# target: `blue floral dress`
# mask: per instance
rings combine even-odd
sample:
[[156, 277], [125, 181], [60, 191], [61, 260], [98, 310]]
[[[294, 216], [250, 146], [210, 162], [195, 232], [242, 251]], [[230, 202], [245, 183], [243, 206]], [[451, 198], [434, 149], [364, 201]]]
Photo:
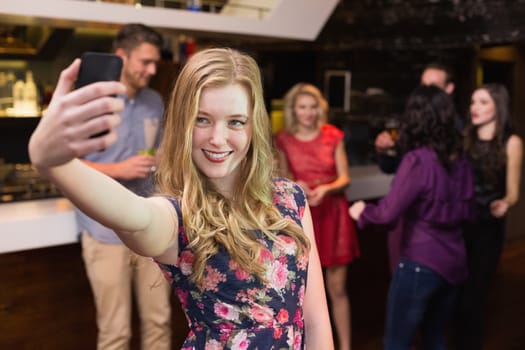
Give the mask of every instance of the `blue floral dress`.
[[[159, 264], [175, 291], [185, 312], [190, 330], [181, 350], [201, 350], [252, 349], [263, 350], [304, 349], [304, 324], [302, 308], [307, 278], [308, 254], [296, 255], [298, 250], [295, 241], [287, 235], [279, 234], [280, 242], [273, 241], [259, 232], [256, 233], [262, 246], [261, 259], [266, 267], [266, 283], [262, 282], [239, 267], [223, 249], [209, 259], [205, 271], [205, 286], [203, 291], [189, 280], [192, 270], [193, 253], [188, 247], [188, 241], [182, 221], [179, 218], [179, 256], [176, 265]], [[305, 207], [305, 195], [301, 188], [290, 180], [278, 178], [274, 180], [274, 195], [273, 202], [283, 216], [293, 220], [300, 225]], [[177, 199], [172, 201], [181, 219], [180, 207]]]

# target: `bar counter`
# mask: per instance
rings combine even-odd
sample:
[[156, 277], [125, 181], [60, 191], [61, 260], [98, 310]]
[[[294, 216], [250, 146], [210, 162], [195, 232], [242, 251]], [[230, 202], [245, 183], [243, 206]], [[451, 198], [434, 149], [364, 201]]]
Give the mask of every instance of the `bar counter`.
[[0, 232], [0, 253], [14, 252], [19, 251], [60, 245], [78, 242], [76, 223], [74, 208], [70, 201], [64, 198], [54, 198], [52, 199], [42, 199], [0, 204], [0, 225], [2, 229]]

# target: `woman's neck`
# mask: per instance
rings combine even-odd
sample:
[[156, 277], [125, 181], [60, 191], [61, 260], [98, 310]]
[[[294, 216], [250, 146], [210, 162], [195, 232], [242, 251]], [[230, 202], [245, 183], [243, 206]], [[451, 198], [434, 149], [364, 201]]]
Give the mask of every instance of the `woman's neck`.
[[299, 126], [295, 135], [298, 139], [302, 140], [306, 140], [306, 141], [314, 139], [319, 133], [320, 129], [317, 125], [311, 126], [312, 127], [299, 125]]
[[491, 121], [489, 122], [478, 126], [477, 131], [478, 140], [479, 139], [485, 141], [489, 141], [493, 139], [495, 135], [496, 127], [496, 123], [495, 121]]
[[234, 197], [238, 177], [232, 174], [233, 175], [228, 177], [217, 179], [209, 179], [210, 185], [220, 194], [227, 199], [232, 200]]

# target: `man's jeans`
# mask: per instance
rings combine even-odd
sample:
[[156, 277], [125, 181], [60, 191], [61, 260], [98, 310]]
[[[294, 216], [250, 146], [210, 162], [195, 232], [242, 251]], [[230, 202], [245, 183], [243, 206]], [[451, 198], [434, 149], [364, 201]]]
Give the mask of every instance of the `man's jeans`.
[[435, 272], [421, 265], [405, 259], [401, 259], [394, 273], [389, 290], [387, 306], [385, 345], [385, 350], [408, 350], [412, 346], [418, 331], [421, 331], [423, 350], [446, 350], [446, 330], [452, 311], [457, 293], [458, 287], [451, 285]]

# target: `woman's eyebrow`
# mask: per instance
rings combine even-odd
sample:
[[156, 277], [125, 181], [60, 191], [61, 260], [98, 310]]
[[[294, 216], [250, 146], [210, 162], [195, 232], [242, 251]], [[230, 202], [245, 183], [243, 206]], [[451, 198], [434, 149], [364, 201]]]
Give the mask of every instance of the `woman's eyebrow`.
[[243, 118], [248, 119], [249, 117], [248, 115], [242, 114], [235, 114], [228, 116], [231, 118]]
[[[250, 117], [249, 115], [238, 113], [239, 114], [235, 114], [227, 115], [226, 118], [240, 118], [249, 119]], [[197, 112], [197, 115], [201, 115], [209, 117], [213, 116], [212, 115], [212, 113], [209, 113], [204, 110], [199, 109]]]

